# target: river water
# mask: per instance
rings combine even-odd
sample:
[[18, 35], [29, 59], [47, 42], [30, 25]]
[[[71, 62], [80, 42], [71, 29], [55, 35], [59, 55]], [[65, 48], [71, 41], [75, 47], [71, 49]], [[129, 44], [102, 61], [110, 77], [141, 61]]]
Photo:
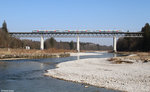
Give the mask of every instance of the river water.
[[[55, 65], [61, 62], [64, 62], [79, 59], [79, 57], [73, 56], [69, 57], [61, 58], [56, 58], [38, 59], [34, 59], [16, 60], [4, 61], [0, 61], [0, 92], [4, 91], [6, 92], [10, 91], [11, 92], [120, 92], [113, 90], [104, 88], [100, 88], [88, 85], [89, 87], [87, 88], [86, 89], [84, 84], [70, 82], [62, 80], [55, 79], [50, 77], [44, 76], [43, 73], [45, 73], [45, 70], [55, 68]], [[101, 58], [112, 57], [115, 55], [112, 53], [104, 53], [101, 55], [84, 56], [80, 56], [80, 59], [89, 58]]]

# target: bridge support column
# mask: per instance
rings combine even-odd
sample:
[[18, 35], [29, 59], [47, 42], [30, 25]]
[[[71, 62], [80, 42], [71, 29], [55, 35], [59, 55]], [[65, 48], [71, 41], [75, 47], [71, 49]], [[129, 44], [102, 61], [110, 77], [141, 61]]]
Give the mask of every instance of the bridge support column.
[[44, 50], [44, 38], [42, 34], [41, 36], [41, 40], [40, 44], [41, 42], [40, 49], [43, 50]]
[[117, 52], [116, 45], [116, 36], [114, 36], [113, 39], [113, 52]]
[[79, 36], [77, 36], [77, 52], [80, 52], [80, 47]]

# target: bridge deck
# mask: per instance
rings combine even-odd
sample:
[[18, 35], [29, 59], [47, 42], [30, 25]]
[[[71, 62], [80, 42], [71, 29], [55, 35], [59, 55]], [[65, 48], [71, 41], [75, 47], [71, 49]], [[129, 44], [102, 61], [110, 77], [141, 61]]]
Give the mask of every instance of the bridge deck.
[[10, 32], [9, 34], [15, 37], [41, 37], [41, 35], [45, 37], [78, 37], [76, 36], [85, 37], [115, 37], [113, 36], [120, 37], [142, 37], [143, 35], [143, 33], [141, 32]]

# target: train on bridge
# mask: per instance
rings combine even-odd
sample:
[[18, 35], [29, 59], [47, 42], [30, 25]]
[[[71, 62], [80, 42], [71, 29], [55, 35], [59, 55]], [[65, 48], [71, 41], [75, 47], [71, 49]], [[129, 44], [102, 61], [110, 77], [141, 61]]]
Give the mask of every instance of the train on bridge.
[[31, 32], [36, 33], [47, 33], [60, 32], [67, 32], [78, 33], [91, 32], [121, 32], [121, 30], [93, 30], [95, 31], [87, 30], [66, 30], [62, 31], [58, 30], [34, 30]]
[[116, 53], [116, 38], [119, 37], [117, 38], [122, 37], [143, 37], [143, 33], [141, 32], [121, 32], [121, 30], [93, 30], [95, 31], [87, 30], [63, 30], [65, 31], [61, 30], [62, 31], [56, 30], [34, 30], [31, 32], [9, 32], [10, 35], [14, 37], [40, 37], [41, 39], [41, 50], [45, 49], [44, 48], [44, 38], [47, 37], [66, 37], [64, 38], [69, 37], [69, 38], [72, 37], [77, 37], [77, 49], [78, 53], [80, 51], [79, 38], [80, 37], [87, 37], [91, 38], [96, 37], [106, 37], [111, 38], [109, 37], [113, 38], [113, 45], [114, 49], [113, 49]]

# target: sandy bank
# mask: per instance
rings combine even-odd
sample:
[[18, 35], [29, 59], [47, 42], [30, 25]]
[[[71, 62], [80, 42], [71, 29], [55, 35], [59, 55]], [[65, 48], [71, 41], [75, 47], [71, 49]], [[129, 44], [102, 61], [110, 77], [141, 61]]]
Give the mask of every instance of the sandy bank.
[[90, 59], [83, 59], [74, 61], [64, 62], [57, 65], [58, 68], [54, 69], [50, 69], [45, 75], [61, 79], [72, 81], [76, 82], [85, 83], [101, 87], [111, 88], [113, 89], [126, 91], [133, 92], [150, 92], [150, 62], [146, 63], [141, 63], [139, 62], [131, 64], [112, 64], [111, 62], [107, 61], [107, 58], [94, 58]]

